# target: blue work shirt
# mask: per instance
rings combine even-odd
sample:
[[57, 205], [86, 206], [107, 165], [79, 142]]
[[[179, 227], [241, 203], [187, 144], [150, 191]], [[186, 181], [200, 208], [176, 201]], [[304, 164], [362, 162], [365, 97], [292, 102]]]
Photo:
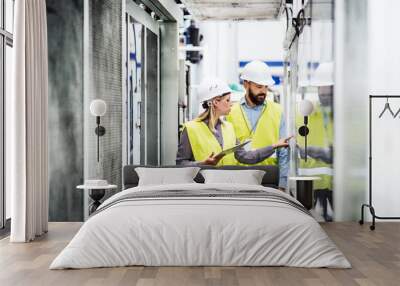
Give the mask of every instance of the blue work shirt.
[[[279, 187], [283, 188], [287, 188], [287, 179], [289, 168], [289, 155], [288, 148], [280, 148], [276, 150], [277, 154], [279, 170], [280, 177], [279, 180]], [[258, 120], [267, 104], [267, 100], [266, 99], [262, 105], [257, 105], [251, 108], [247, 103], [244, 96], [240, 101], [241, 106], [245, 112], [248, 119], [251, 125], [251, 129], [255, 130]], [[287, 138], [286, 131], [286, 126], [283, 113], [282, 113], [279, 130], [279, 138]]]

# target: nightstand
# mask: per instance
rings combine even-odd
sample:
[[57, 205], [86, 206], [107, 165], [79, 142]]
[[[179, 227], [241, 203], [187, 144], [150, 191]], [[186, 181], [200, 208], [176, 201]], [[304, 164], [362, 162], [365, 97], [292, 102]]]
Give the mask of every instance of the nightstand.
[[90, 204], [89, 209], [89, 215], [93, 213], [99, 207], [101, 203], [100, 201], [104, 196], [106, 191], [109, 191], [117, 188], [117, 185], [94, 186], [87, 185], [80, 185], [75, 188], [80, 189], [85, 189], [89, 190], [89, 197], [94, 201]]
[[300, 176], [298, 177], [289, 177], [289, 181], [290, 180], [296, 181], [296, 199], [303, 204], [303, 206], [309, 210], [313, 208], [313, 201], [314, 203], [313, 194], [313, 181], [322, 179], [319, 177], [314, 177]]

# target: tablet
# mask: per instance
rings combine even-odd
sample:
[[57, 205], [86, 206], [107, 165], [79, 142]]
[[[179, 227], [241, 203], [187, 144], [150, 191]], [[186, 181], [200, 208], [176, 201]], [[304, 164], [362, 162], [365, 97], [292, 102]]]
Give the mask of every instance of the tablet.
[[236, 145], [233, 147], [226, 149], [222, 151], [216, 155], [215, 156], [215, 157], [220, 156], [224, 156], [234, 152], [240, 148], [246, 145], [252, 141], [250, 140], [248, 140], [240, 144]]

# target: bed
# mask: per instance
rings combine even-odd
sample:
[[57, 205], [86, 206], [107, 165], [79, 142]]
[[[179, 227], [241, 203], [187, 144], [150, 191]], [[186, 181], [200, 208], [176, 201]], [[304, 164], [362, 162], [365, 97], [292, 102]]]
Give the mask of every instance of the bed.
[[[306, 209], [292, 197], [276, 189], [279, 175], [276, 168], [269, 166], [259, 166], [251, 168], [266, 170], [261, 185], [205, 183], [200, 173], [195, 178], [196, 183], [174, 184], [164, 184], [149, 186], [138, 186], [138, 177], [135, 171], [136, 166], [125, 166], [123, 170], [124, 190], [106, 200], [99, 208], [84, 224], [72, 240], [50, 265], [50, 269], [109, 267], [136, 265], [153, 266], [277, 266], [351, 268], [350, 264], [344, 256]], [[225, 169], [232, 169], [241, 167], [225, 167]]]

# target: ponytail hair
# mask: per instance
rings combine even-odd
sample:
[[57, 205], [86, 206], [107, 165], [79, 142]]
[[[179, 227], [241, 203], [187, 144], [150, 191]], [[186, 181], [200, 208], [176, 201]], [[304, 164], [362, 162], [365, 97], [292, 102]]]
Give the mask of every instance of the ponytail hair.
[[209, 129], [213, 132], [216, 132], [215, 127], [217, 120], [218, 122], [218, 117], [216, 117], [215, 107], [214, 106], [211, 101], [205, 101], [202, 103], [202, 107], [205, 108], [205, 111], [198, 116], [198, 117], [193, 120], [198, 121], [203, 121], [208, 120], [208, 125]]

